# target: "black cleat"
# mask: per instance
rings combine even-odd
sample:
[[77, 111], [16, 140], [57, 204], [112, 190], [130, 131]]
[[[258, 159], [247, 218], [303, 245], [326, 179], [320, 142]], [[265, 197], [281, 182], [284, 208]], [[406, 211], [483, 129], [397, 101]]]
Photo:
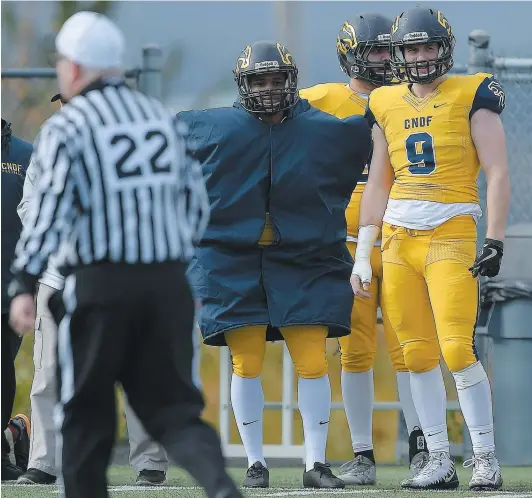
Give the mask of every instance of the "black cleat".
[[313, 469], [304, 472], [303, 477], [303, 486], [306, 488], [322, 488], [341, 489], [345, 487], [345, 483], [333, 474], [329, 464], [325, 464], [315, 461]]
[[263, 466], [262, 462], [257, 461], [247, 470], [246, 477], [243, 483], [243, 487], [248, 488], [269, 488], [269, 472], [267, 468]]
[[8, 458], [2, 458], [1, 473], [1, 481], [16, 481], [22, 474], [22, 470], [18, 467], [14, 465], [10, 462]]
[[136, 481], [136, 486], [163, 486], [167, 484], [166, 475], [165, 471], [154, 470], [143, 470], [139, 472]]
[[56, 481], [56, 476], [50, 474], [38, 469], [30, 468], [23, 474], [18, 478], [17, 483], [22, 484], [26, 484], [30, 485], [34, 484], [45, 485], [53, 485]]

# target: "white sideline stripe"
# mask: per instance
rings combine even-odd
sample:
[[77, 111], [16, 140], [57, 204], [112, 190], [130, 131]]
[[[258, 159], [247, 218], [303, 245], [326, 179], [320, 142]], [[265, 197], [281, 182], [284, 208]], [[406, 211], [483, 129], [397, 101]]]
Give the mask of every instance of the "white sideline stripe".
[[329, 495], [334, 493], [334, 495], [347, 494], [351, 495], [358, 494], [381, 493], [383, 492], [380, 490], [374, 490], [360, 489], [356, 490], [346, 489], [311, 489], [291, 490], [285, 489], [284, 491], [275, 493], [269, 493], [259, 494], [253, 493], [254, 495], [264, 497], [273, 497], [296, 496], [317, 496], [326, 494]]
[[[299, 489], [289, 488], [271, 488], [262, 490], [253, 490], [252, 496], [269, 497], [302, 496], [317, 496], [333, 492], [335, 495], [340, 494], [348, 494], [350, 495], [388, 492], [388, 490], [382, 490], [360, 489], [353, 490], [349, 489], [339, 489], [335, 490], [325, 489], [307, 489], [303, 488]], [[125, 485], [123, 486], [109, 486], [107, 490], [111, 493], [116, 492], [135, 492], [181, 490], [198, 490], [203, 489], [197, 486], [143, 486]], [[54, 493], [59, 495], [59, 490], [55, 490]]]
[[[108, 493], [119, 492], [132, 492], [163, 491], [174, 490], [172, 491], [183, 490], [201, 490], [202, 488], [195, 486], [148, 486], [125, 485], [121, 486], [108, 486]], [[55, 490], [54, 493], [59, 495], [59, 490]]]
[[499, 494], [493, 495], [492, 492], [482, 492], [484, 493], [482, 495], [471, 496], [465, 498], [482, 498], [486, 496], [486, 494], [485, 493], [491, 493], [489, 494], [488, 494], [489, 498], [528, 498], [532, 497], [532, 494], [528, 492], [523, 493], [507, 492], [507, 494], [500, 494], [502, 492], [498, 491], [497, 491]]

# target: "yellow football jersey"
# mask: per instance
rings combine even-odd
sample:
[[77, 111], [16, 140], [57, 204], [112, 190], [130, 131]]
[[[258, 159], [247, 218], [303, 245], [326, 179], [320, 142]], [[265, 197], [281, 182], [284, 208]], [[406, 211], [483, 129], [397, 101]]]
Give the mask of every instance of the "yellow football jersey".
[[375, 121], [385, 134], [395, 179], [390, 195], [390, 199], [402, 200], [425, 201], [448, 204], [461, 203], [478, 204], [477, 178], [480, 164], [470, 131], [470, 118], [477, 109], [486, 108], [500, 114], [504, 108], [504, 92], [491, 74], [479, 73], [465, 76], [451, 75], [430, 94], [424, 98], [418, 98], [410, 90], [408, 85], [382, 87], [373, 91], [369, 99], [368, 118]]
[[[308, 100], [311, 105], [322, 111], [335, 116], [341, 119], [355, 115], [364, 115], [367, 105], [367, 100], [354, 92], [344, 83], [324, 83], [300, 91], [301, 98]], [[358, 233], [358, 228], [360, 204], [362, 194], [368, 175], [368, 169], [366, 167], [353, 193], [349, 204], [346, 211], [347, 233], [348, 237], [356, 238]]]

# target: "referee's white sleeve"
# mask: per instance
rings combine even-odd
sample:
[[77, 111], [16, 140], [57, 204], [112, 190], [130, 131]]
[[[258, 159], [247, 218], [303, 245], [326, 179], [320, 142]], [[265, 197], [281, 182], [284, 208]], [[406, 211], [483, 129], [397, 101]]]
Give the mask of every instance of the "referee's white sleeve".
[[33, 157], [34, 165], [41, 173], [36, 183], [34, 192], [25, 217], [23, 230], [16, 249], [13, 265], [14, 272], [24, 272], [37, 277], [41, 275], [47, 265], [49, 256], [57, 251], [61, 240], [65, 239], [71, 233], [76, 212], [75, 194], [76, 190], [74, 180], [71, 174], [72, 161], [62, 132], [53, 126], [45, 125], [41, 131], [35, 152]]

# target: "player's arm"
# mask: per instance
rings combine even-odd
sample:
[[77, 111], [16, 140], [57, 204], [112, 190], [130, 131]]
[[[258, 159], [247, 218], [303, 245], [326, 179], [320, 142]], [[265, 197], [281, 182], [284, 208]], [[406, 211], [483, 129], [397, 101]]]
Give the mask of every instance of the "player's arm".
[[498, 114], [486, 109], [479, 109], [471, 119], [471, 130], [472, 138], [476, 148], [480, 163], [485, 173], [487, 184], [487, 237], [501, 241], [504, 239], [510, 200], [510, 184], [508, 167], [505, 135], [502, 123]]
[[389, 195], [393, 182], [394, 177], [388, 151], [388, 144], [384, 133], [377, 124], [374, 124], [372, 129], [373, 145], [373, 151], [369, 171], [368, 181], [365, 187], [362, 195], [359, 221], [360, 227], [369, 226], [374, 226], [380, 229], [388, 201]]
[[510, 201], [510, 184], [508, 167], [505, 135], [502, 123], [499, 115], [504, 108], [504, 94], [498, 82], [492, 78], [486, 78], [477, 91], [473, 105], [472, 114], [470, 123], [472, 140], [475, 145], [481, 166], [484, 171], [487, 183], [487, 230], [485, 242], [471, 270], [474, 276], [480, 275], [493, 277], [498, 274], [503, 253], [503, 247]]
[[373, 126], [373, 150], [369, 172], [368, 181], [364, 189], [361, 201], [357, 247], [355, 254], [355, 262], [352, 272], [351, 283], [355, 296], [364, 297], [370, 297], [368, 290], [372, 277], [372, 273], [370, 261], [373, 248], [379, 236], [383, 218], [386, 208], [390, 191], [393, 183], [393, 170], [391, 166], [388, 151], [388, 145], [384, 133], [376, 123]]

